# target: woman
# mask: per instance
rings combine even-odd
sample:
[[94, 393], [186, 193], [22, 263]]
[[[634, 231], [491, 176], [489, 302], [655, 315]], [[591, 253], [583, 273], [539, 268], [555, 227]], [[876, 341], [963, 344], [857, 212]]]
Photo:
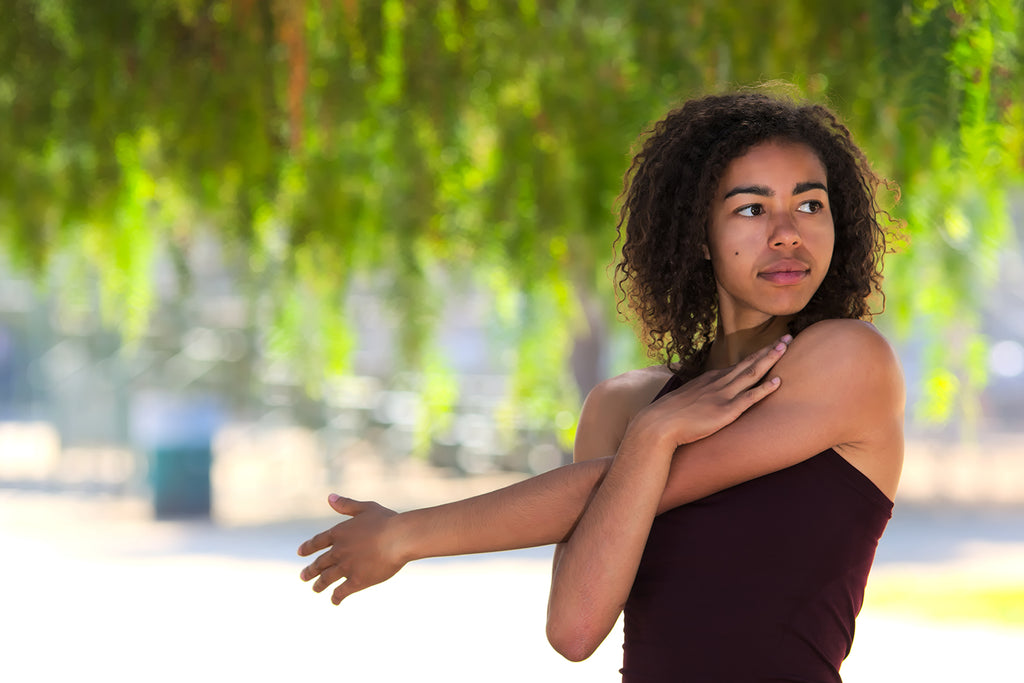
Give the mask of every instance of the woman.
[[606, 380], [589, 394], [582, 409], [572, 464], [481, 497], [399, 515], [378, 505], [331, 496], [332, 508], [352, 518], [302, 544], [301, 556], [327, 550], [301, 573], [320, 592], [343, 577], [332, 602], [388, 578], [411, 559], [557, 543], [547, 625], [550, 644], [572, 661], [591, 655], [625, 609], [623, 681], [838, 681], [878, 539], [890, 515], [902, 464], [904, 387], [892, 348], [868, 322], [868, 297], [878, 291], [886, 237], [875, 198], [879, 181], [844, 126], [824, 107], [792, 103], [753, 92], [694, 99], [656, 124], [633, 161], [618, 229], [626, 234], [617, 273], [631, 308], [639, 315], [652, 354], [666, 363]]

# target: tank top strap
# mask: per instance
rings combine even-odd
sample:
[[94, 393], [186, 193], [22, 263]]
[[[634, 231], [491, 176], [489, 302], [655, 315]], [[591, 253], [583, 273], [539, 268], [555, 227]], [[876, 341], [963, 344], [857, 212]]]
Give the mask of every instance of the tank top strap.
[[681, 378], [674, 374], [663, 386], [659, 392], [652, 401], [652, 403], [658, 400], [667, 394], [681, 387], [683, 383]]

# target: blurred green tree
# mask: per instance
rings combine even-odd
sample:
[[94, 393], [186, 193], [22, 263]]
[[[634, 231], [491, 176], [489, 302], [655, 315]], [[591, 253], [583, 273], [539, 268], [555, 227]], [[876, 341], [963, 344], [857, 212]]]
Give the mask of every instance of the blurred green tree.
[[[673, 104], [695, 93], [780, 78], [840, 111], [881, 172], [902, 185], [909, 247], [888, 265], [887, 294], [895, 319], [948, 342], [933, 345], [928, 357], [926, 416], [945, 419], [984, 382], [976, 303], [993, 280], [997, 253], [1010, 237], [1007, 192], [1024, 177], [1023, 0], [839, 0], [824, 6], [805, 0], [730, 3], [597, 0], [439, 0], [433, 3], [383, 0], [0, 0], [0, 218], [6, 247], [18, 265], [43, 274], [58, 262], [102, 277], [104, 313], [130, 335], [144, 330], [153, 301], [152, 265], [159, 249], [184, 255], [201, 230], [210, 228], [240, 263], [254, 295], [270, 301], [271, 351], [292, 357], [309, 378], [345, 371], [354, 339], [344, 311], [345, 294], [356, 278], [374, 276], [402, 322], [402, 367], [443, 367], [432, 350], [432, 333], [443, 293], [454, 283], [470, 282], [492, 294], [498, 325], [518, 339], [515, 391], [535, 416], [549, 418], [578, 399], [567, 361], [576, 347], [576, 374], [583, 389], [597, 377], [594, 338], [603, 337], [616, 309], [608, 276], [615, 220], [613, 209], [633, 140]], [[439, 406], [451, 401], [450, 384], [439, 381]]]

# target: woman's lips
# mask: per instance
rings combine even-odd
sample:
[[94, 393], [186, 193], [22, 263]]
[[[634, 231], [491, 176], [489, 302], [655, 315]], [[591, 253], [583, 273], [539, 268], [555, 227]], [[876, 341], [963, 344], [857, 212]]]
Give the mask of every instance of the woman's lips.
[[763, 272], [758, 276], [774, 284], [781, 285], [790, 285], [799, 283], [809, 275], [809, 271], [805, 270], [781, 270], [783, 271]]

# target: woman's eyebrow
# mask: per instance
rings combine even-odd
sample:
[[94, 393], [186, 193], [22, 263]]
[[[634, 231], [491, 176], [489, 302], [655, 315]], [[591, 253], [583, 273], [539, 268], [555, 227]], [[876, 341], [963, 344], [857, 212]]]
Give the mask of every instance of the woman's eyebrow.
[[[737, 186], [727, 192], [722, 199], [727, 199], [735, 195], [742, 194], [751, 194], [766, 197], [772, 197], [776, 194], [771, 188], [759, 185], [752, 185], [750, 186]], [[796, 183], [792, 193], [794, 196], [800, 194], [816, 189], [824, 190], [827, 194], [827, 188], [823, 183], [814, 181]]]
[[827, 188], [822, 182], [802, 182], [795, 185], [793, 192], [794, 196], [811, 190], [818, 189], [828, 192]]
[[732, 189], [726, 193], [723, 199], [727, 199], [732, 196], [739, 194], [752, 194], [765, 197], [771, 197], [775, 194], [773, 190], [764, 186], [755, 185], [751, 186], [739, 186]]

